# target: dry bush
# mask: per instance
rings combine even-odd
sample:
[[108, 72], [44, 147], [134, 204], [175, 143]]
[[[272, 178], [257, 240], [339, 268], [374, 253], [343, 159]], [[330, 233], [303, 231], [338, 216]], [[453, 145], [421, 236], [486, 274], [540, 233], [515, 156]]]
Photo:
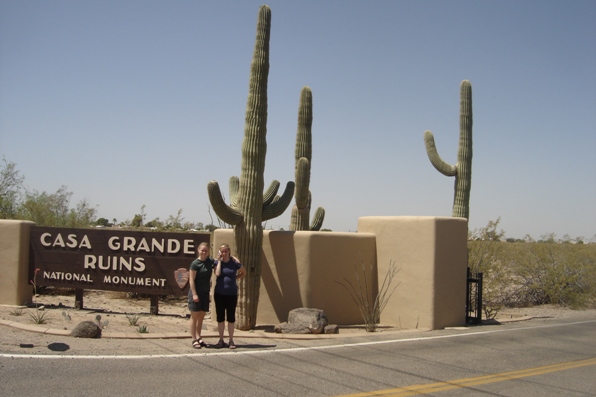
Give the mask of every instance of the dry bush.
[[499, 220], [489, 222], [486, 227], [474, 231], [469, 234], [468, 251], [468, 264], [472, 272], [483, 272], [484, 279], [483, 300], [483, 310], [486, 318], [494, 318], [504, 307], [522, 307], [546, 304], [556, 304], [576, 308], [591, 306], [596, 303], [596, 244], [557, 243], [552, 239], [544, 239], [539, 242], [503, 242], [504, 231], [497, 231]]

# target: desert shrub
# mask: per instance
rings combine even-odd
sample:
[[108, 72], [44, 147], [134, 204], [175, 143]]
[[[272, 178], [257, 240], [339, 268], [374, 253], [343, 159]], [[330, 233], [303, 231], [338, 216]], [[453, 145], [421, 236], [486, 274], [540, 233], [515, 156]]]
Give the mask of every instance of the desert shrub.
[[366, 332], [375, 332], [380, 322], [381, 314], [399, 284], [392, 286], [394, 278], [399, 271], [394, 261], [390, 261], [388, 269], [383, 281], [376, 294], [374, 294], [373, 279], [375, 273], [372, 262], [368, 268], [362, 259], [360, 269], [354, 262], [354, 274], [356, 282], [352, 283], [349, 279], [345, 277], [340, 281], [335, 281], [346, 289], [354, 302], [358, 307], [361, 313], [365, 326]]
[[551, 242], [513, 244], [509, 251], [510, 260], [515, 266], [515, 278], [516, 290], [511, 303], [518, 305], [524, 305], [557, 304], [577, 308], [584, 307], [593, 303], [596, 297], [596, 246], [592, 244], [563, 244]]
[[504, 232], [497, 230], [500, 219], [494, 221], [489, 221], [486, 227], [474, 230], [469, 233], [468, 240], [468, 266], [472, 273], [483, 272], [483, 311], [486, 319], [490, 319], [495, 317], [510, 299], [509, 295], [511, 291], [510, 284], [512, 270], [505, 258], [506, 243], [502, 242]]
[[552, 234], [544, 236], [539, 242], [506, 242], [503, 231], [498, 231], [499, 219], [488, 223], [486, 227], [470, 232], [468, 244], [468, 265], [473, 273], [482, 271], [484, 284], [483, 293], [483, 311], [486, 319], [493, 318], [505, 307], [520, 307], [547, 304], [556, 304], [576, 308], [580, 308], [596, 304], [596, 244], [583, 244], [557, 243]]

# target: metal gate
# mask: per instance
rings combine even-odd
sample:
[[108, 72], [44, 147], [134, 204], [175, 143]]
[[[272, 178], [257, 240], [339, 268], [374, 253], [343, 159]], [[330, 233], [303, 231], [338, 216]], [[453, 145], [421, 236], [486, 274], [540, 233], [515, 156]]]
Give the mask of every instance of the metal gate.
[[480, 324], [482, 320], [482, 297], [483, 273], [479, 272], [473, 275], [469, 267], [467, 269], [467, 282], [466, 305], [466, 323], [471, 324]]

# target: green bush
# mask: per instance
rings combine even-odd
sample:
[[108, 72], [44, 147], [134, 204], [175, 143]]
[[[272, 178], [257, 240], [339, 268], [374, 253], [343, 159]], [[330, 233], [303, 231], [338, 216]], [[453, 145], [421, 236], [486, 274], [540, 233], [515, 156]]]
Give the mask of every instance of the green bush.
[[472, 273], [483, 272], [483, 309], [485, 318], [490, 319], [495, 317], [507, 303], [509, 299], [510, 285], [512, 270], [509, 266], [508, 262], [504, 261], [507, 244], [502, 242], [504, 232], [497, 230], [500, 219], [494, 221], [490, 221], [486, 227], [469, 232], [468, 251], [468, 267], [470, 267]]
[[557, 304], [574, 308], [582, 308], [594, 303], [596, 296], [596, 244], [563, 244], [550, 242], [534, 243], [513, 244], [508, 251], [511, 263], [515, 266], [515, 277], [514, 281], [517, 286], [513, 304], [521, 305]]
[[468, 264], [472, 272], [483, 272], [484, 279], [483, 298], [483, 308], [485, 319], [494, 318], [504, 307], [522, 307], [546, 304], [556, 304], [577, 309], [596, 304], [596, 244], [585, 244], [557, 243], [554, 238], [543, 239], [538, 242], [510, 242], [504, 241], [504, 231], [497, 231], [499, 220], [489, 222], [487, 226], [469, 233], [468, 250]]

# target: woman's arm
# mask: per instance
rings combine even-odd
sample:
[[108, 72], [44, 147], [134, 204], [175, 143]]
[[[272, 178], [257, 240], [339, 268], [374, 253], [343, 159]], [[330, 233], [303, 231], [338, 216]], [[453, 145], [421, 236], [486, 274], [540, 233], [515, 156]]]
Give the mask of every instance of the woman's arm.
[[190, 274], [189, 278], [190, 288], [194, 302], [199, 302], [199, 298], [196, 291], [195, 280], [196, 274], [196, 270], [190, 270]]
[[221, 274], [221, 265], [222, 261], [220, 260], [218, 260], [215, 269], [215, 273], [216, 277], [219, 277]]
[[237, 273], [236, 278], [238, 280], [242, 278], [246, 275], [246, 271], [242, 265], [240, 265], [240, 266]]

